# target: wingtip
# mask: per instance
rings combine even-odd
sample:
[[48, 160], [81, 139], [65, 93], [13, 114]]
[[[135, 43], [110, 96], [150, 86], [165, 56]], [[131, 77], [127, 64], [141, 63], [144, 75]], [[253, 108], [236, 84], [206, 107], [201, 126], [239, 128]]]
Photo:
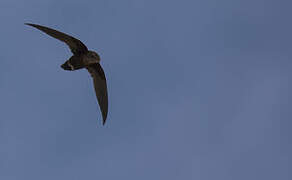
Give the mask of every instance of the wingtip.
[[26, 25], [34, 27], [40, 26], [39, 25], [31, 23], [23, 23]]
[[103, 124], [104, 125], [105, 125], [107, 118], [107, 112], [103, 112], [102, 116]]
[[35, 27], [35, 25], [31, 23], [24, 23], [25, 25]]

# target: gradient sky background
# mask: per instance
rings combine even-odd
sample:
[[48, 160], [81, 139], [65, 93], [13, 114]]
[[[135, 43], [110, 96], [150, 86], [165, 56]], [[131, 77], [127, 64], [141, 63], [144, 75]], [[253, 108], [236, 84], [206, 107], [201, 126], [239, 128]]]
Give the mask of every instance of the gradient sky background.
[[[291, 141], [292, 111], [291, 79], [292, 75], [292, 44], [291, 1], [259, 0], [119, 0], [78, 1], [0, 0], [0, 33], [0, 163], [0, 180], [49, 180], [53, 179], [68, 180], [90, 179], [114, 180], [119, 179], [138, 180], [248, 180], [288, 180], [292, 179], [292, 145]], [[72, 55], [68, 47], [64, 44], [31, 27], [25, 26], [25, 22], [37, 23], [57, 29], [81, 39], [90, 49], [95, 50], [101, 55], [103, 67], [107, 76], [109, 93], [109, 114], [106, 126], [101, 126], [101, 117], [89, 73], [85, 70], [66, 72], [59, 66]]]

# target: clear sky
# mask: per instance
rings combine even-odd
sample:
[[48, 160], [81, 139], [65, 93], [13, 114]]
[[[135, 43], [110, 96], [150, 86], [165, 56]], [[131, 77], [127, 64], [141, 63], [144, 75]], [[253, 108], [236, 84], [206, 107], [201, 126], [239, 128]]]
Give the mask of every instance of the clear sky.
[[[69, 180], [90, 179], [114, 180], [118, 179], [133, 180], [266, 180], [292, 180], [292, 145], [291, 141], [292, 111], [292, 70], [292, 44], [291, 1], [279, 0], [117, 0], [97, 0], [93, 1], [59, 0], [42, 1], [38, 0], [0, 0], [0, 51], [0, 180]], [[101, 63], [107, 76], [109, 93], [109, 115], [105, 127], [101, 123], [101, 116], [94, 91], [91, 77], [86, 70], [71, 72], [61, 70], [60, 65], [72, 55], [69, 48], [64, 44], [31, 27], [25, 26], [25, 22], [36, 23], [54, 28], [74, 36], [83, 41], [89, 49], [97, 51], [102, 59]]]

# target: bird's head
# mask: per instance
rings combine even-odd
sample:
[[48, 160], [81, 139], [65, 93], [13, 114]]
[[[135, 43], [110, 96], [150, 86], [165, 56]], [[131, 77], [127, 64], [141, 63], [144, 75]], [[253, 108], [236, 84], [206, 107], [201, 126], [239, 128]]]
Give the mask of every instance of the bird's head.
[[99, 62], [100, 62], [100, 57], [97, 53], [93, 51], [89, 51], [88, 55], [90, 58], [94, 58], [95, 59]]

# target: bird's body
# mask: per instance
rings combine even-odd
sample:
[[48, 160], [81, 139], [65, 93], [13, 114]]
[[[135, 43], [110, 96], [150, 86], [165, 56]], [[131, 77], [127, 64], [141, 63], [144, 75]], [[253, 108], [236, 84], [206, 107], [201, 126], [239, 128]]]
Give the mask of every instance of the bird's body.
[[100, 58], [98, 54], [96, 52], [92, 51], [88, 51], [86, 54], [76, 55], [71, 56], [71, 58], [64, 63], [61, 67], [66, 70], [77, 70], [83, 68], [85, 68], [90, 65], [95, 64], [100, 62]]
[[71, 50], [73, 54], [65, 63], [60, 66], [65, 70], [72, 71], [84, 68], [86, 68], [91, 75], [93, 79], [96, 96], [102, 113], [103, 119], [103, 125], [106, 121], [108, 110], [108, 102], [107, 87], [105, 74], [100, 64], [100, 57], [97, 53], [93, 51], [89, 51], [85, 45], [79, 40], [73, 37], [66, 34], [44, 26], [33, 24], [25, 23], [28, 25], [36, 28], [55, 38], [60, 40], [67, 44]]

